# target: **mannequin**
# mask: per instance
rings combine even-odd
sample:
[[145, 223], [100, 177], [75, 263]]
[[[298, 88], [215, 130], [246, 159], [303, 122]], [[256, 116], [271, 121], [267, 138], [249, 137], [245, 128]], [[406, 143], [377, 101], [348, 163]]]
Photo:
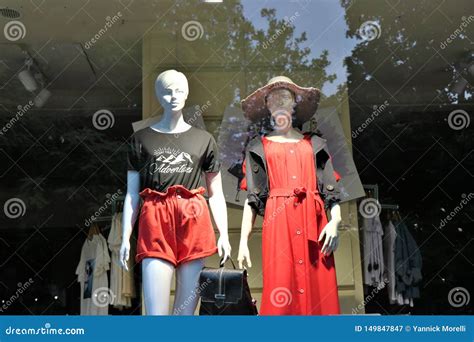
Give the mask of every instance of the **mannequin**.
[[[248, 145], [244, 167], [246, 177], [243, 188], [248, 190], [248, 197], [245, 201], [241, 229], [241, 237], [238, 256], [239, 267], [252, 267], [248, 242], [257, 214], [264, 215], [262, 230], [263, 289], [261, 315], [310, 315], [339, 313], [339, 306], [333, 254], [339, 243], [338, 228], [341, 222], [341, 215], [336, 178], [329, 155], [326, 151], [325, 140], [317, 136], [305, 135], [295, 128], [295, 120], [302, 123], [315, 113], [319, 97], [319, 89], [299, 87], [286, 77], [281, 76], [270, 80], [268, 84], [245, 99], [242, 104], [246, 117], [254, 121], [268, 114], [272, 127], [271, 132], [262, 137], [258, 136]], [[328, 222], [324, 208], [330, 208], [331, 218]], [[259, 159], [254, 156], [259, 154], [264, 159]], [[266, 174], [263, 182], [259, 176]]]
[[[204, 257], [188, 256], [189, 261], [178, 262], [162, 252], [147, 251], [140, 257], [142, 262], [143, 285], [146, 314], [151, 315], [168, 315], [172, 276], [176, 268], [176, 293], [173, 308], [173, 315], [193, 315], [199, 298], [197, 291], [199, 274], [204, 264]], [[209, 134], [191, 126], [184, 121], [182, 110], [188, 95], [188, 83], [186, 77], [181, 73], [174, 70], [169, 70], [160, 74], [155, 83], [155, 93], [164, 111], [162, 119], [148, 128], [147, 135], [160, 140], [155, 142], [164, 144], [167, 149], [174, 148], [177, 142], [189, 143], [189, 132], [196, 132], [207, 139]], [[123, 220], [123, 240], [120, 252], [120, 261], [123, 267], [127, 269], [127, 261], [130, 256], [130, 237], [135, 221], [139, 219], [140, 226], [139, 247], [142, 240], [145, 247], [149, 243], [146, 230], [166, 229], [160, 224], [153, 224], [149, 227], [142, 227], [141, 223], [147, 219], [143, 212], [145, 203], [140, 210], [140, 196], [146, 200], [151, 197], [145, 197], [142, 181], [151, 175], [165, 170], [164, 163], [155, 152], [154, 159], [148, 165], [150, 174], [145, 174], [145, 178], [137, 171], [129, 169], [127, 176], [127, 193], [124, 201]], [[217, 171], [199, 173], [204, 176], [209, 198], [209, 205], [219, 232], [217, 251], [224, 261], [229, 257], [231, 250], [228, 235], [226, 203], [222, 188], [221, 174]], [[172, 187], [160, 189], [146, 189], [153, 197], [154, 204], [164, 198], [164, 194], [178, 203], [184, 201], [185, 195], [179, 196], [188, 190], [174, 189], [174, 195], [170, 195]], [[202, 216], [207, 213], [207, 206], [201, 195], [190, 195], [195, 202], [188, 202], [192, 205], [198, 204], [198, 215]], [[187, 167], [166, 169], [167, 174], [175, 172], [187, 172], [198, 163], [189, 160]], [[177, 208], [178, 217], [188, 216], [182, 206]], [[187, 153], [183, 151], [179, 156], [194, 157], [193, 153]], [[215, 253], [209, 250], [205, 256]], [[170, 227], [179, 231], [181, 227]], [[192, 141], [195, 146], [200, 141]], [[212, 230], [212, 226], [203, 228]], [[210, 225], [209, 218], [205, 224]], [[165, 167], [171, 167], [171, 163]], [[195, 220], [191, 216], [190, 221]], [[175, 239], [179, 242], [179, 236]]]
[[[337, 250], [339, 239], [338, 228], [341, 222], [341, 212], [339, 204], [334, 204], [331, 209], [331, 219], [323, 229], [319, 236], [319, 242], [324, 241], [322, 251], [325, 255], [329, 255]], [[241, 232], [241, 237], [238, 258], [240, 269], [244, 266], [244, 261], [249, 268], [252, 265], [248, 245], [248, 238], [252, 230], [256, 217], [256, 212], [248, 204], [248, 199], [246, 199], [244, 205]], [[273, 90], [268, 97], [267, 102], [269, 110], [272, 114], [273, 120], [278, 120], [278, 116], [277, 109], [286, 109], [288, 113], [292, 112], [295, 103], [289, 90], [283, 89]], [[298, 142], [304, 136], [289, 125], [275, 125], [275, 130], [267, 136], [269, 140], [285, 143], [291, 143]], [[286, 118], [291, 124], [291, 115], [287, 115]]]

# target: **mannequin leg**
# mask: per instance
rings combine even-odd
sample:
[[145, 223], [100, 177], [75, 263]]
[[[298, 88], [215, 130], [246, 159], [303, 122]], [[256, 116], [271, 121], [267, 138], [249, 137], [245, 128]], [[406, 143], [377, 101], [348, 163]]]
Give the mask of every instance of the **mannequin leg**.
[[174, 270], [174, 265], [167, 261], [155, 258], [145, 258], [142, 262], [142, 271], [143, 285], [146, 315], [169, 315], [169, 300], [171, 288], [171, 283]]
[[176, 292], [173, 310], [173, 315], [193, 315], [199, 299], [199, 293], [197, 293], [199, 277], [200, 272], [204, 264], [204, 259], [202, 258], [187, 262], [178, 266], [176, 276]]

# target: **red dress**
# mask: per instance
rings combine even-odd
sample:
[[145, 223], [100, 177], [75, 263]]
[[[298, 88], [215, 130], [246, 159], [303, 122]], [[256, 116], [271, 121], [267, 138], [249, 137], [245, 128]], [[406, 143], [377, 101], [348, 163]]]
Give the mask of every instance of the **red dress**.
[[324, 204], [317, 190], [317, 184], [313, 150], [310, 137], [306, 136], [299, 141], [294, 143], [272, 141], [264, 137], [263, 143], [269, 181], [270, 192], [266, 203], [263, 227], [262, 246], [263, 270], [263, 290], [260, 314], [265, 315], [327, 315], [340, 313], [334, 258], [332, 253], [328, 258], [321, 253], [322, 242], [318, 245], [317, 240], [327, 221]]

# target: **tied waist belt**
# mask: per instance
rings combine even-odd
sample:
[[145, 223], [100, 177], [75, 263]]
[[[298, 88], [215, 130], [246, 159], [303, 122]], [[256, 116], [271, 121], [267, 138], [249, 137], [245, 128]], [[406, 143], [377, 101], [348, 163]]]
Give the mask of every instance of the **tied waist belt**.
[[201, 186], [195, 189], [188, 189], [181, 185], [174, 185], [167, 188], [165, 192], [161, 192], [150, 188], [146, 188], [139, 193], [140, 197], [144, 199], [151, 197], [167, 197], [175, 195], [180, 196], [185, 198], [194, 196], [197, 194], [203, 194], [206, 192], [205, 188]]
[[[313, 197], [316, 207], [316, 214], [318, 215], [324, 211], [324, 203], [320, 195], [318, 190], [308, 190], [304, 187], [297, 187], [293, 188], [274, 188], [270, 190], [269, 194], [269, 198], [274, 197], [294, 197], [294, 205], [296, 206], [302, 202], [306, 198], [308, 193]], [[315, 242], [318, 242], [318, 233], [316, 229], [309, 229], [308, 233], [308, 239]]]
[[[288, 197], [295, 196], [295, 201], [299, 201], [300, 202], [305, 198], [308, 191], [305, 187], [297, 187], [293, 188], [272, 188], [269, 193], [269, 197]], [[311, 190], [311, 192], [316, 194], [320, 192], [317, 190]]]

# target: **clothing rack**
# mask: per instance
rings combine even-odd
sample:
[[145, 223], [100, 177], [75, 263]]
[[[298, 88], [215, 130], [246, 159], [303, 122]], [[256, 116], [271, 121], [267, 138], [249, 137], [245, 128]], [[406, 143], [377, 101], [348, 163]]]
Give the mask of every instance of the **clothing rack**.
[[366, 189], [370, 191], [373, 191], [374, 198], [378, 201], [379, 199], [379, 189], [377, 184], [364, 184], [363, 186], [364, 190]]
[[92, 223], [97, 222], [107, 222], [112, 220], [112, 216], [103, 216], [95, 218], [92, 219]]
[[92, 219], [92, 223], [105, 222], [111, 222], [115, 213], [123, 210], [123, 205], [125, 197], [126, 196], [118, 196], [112, 201], [111, 208], [112, 215], [111, 215], [96, 217]]
[[[377, 184], [367, 184], [363, 186], [364, 190], [372, 192], [370, 197], [376, 200], [380, 209], [385, 210], [387, 221], [392, 221], [392, 226], [382, 223], [380, 212], [377, 222], [363, 222], [368, 226], [363, 226], [362, 230], [361, 247], [361, 251], [363, 258], [364, 285], [373, 287], [383, 283], [389, 284], [387, 287], [390, 305], [408, 305], [413, 307], [413, 299], [419, 297], [419, 282], [421, 279], [421, 255], [416, 243], [400, 215], [398, 204], [380, 204], [379, 197], [379, 188]], [[400, 265], [408, 265], [406, 273], [409, 277], [400, 276], [399, 271]], [[377, 272], [377, 268], [374, 267], [377, 265], [383, 265], [378, 267], [382, 273]], [[416, 282], [412, 281], [415, 274], [417, 278]], [[380, 231], [383, 230], [383, 238]], [[404, 280], [409, 279], [409, 283]], [[399, 287], [404, 290], [398, 290]]]
[[381, 208], [383, 209], [394, 210], [399, 210], [399, 205], [397, 204], [381, 204]]
[[[369, 191], [373, 191], [374, 197], [378, 202], [379, 200], [379, 189], [378, 184], [365, 184], [364, 183], [363, 188], [369, 190]], [[399, 210], [399, 205], [397, 204], [381, 204], [381, 209], [394, 210]]]

